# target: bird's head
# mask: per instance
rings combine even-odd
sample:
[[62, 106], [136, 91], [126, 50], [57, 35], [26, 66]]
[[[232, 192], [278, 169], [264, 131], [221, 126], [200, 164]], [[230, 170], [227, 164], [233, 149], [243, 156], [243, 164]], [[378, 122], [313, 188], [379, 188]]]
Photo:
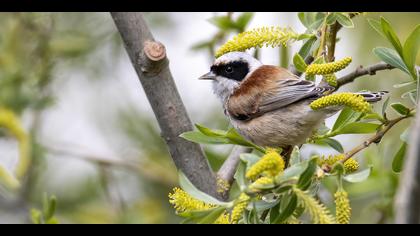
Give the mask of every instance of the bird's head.
[[206, 80], [213, 80], [213, 90], [216, 95], [221, 98], [223, 102], [233, 93], [235, 89], [239, 87], [242, 81], [252, 72], [261, 66], [263, 66], [261, 62], [247, 53], [243, 52], [232, 52], [225, 54], [217, 59], [215, 61], [211, 67], [209, 72], [200, 77], [199, 79]]

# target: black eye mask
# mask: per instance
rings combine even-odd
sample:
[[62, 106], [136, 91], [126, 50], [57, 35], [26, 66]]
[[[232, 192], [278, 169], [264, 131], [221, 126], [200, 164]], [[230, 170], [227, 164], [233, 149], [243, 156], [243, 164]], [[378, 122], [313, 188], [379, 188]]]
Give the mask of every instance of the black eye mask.
[[230, 62], [226, 64], [214, 65], [211, 67], [211, 71], [216, 74], [216, 75], [221, 76], [237, 81], [242, 81], [246, 76], [249, 72], [249, 67], [247, 62], [241, 61], [233, 61], [235, 62]]

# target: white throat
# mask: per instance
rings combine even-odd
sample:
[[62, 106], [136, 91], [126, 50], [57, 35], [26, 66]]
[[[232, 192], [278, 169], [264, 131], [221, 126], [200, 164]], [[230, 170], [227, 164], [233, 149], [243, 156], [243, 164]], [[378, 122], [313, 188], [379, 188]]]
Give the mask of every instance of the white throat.
[[[232, 52], [224, 55], [218, 58], [213, 65], [226, 64], [233, 61], [244, 61], [248, 63], [249, 71], [247, 75], [245, 76], [244, 80], [254, 71], [258, 68], [263, 65], [260, 61], [253, 57], [249, 54], [244, 52]], [[220, 98], [223, 104], [225, 104], [230, 95], [240, 86], [240, 82], [220, 76], [217, 76], [215, 81], [213, 83], [213, 90], [216, 95]]]

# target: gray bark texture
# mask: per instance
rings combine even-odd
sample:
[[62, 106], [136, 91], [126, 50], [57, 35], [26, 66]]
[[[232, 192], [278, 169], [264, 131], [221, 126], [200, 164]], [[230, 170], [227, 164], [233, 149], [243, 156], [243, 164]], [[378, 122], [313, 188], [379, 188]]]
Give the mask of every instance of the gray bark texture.
[[111, 14], [124, 43], [127, 52], [135, 69], [161, 129], [161, 135], [166, 142], [171, 156], [177, 168], [182, 171], [197, 188], [215, 197], [220, 198], [220, 194], [217, 193], [217, 184], [216, 177], [209, 164], [200, 145], [184, 140], [178, 136], [184, 132], [193, 130], [193, 126], [181, 99], [170, 71], [165, 48], [161, 43], [155, 41], [143, 17], [142, 13], [128, 12], [115, 12]]
[[[407, 156], [404, 165], [403, 173], [400, 179], [399, 187], [396, 198], [395, 209], [396, 214], [395, 218], [395, 222], [399, 224], [416, 224], [420, 223], [420, 115], [417, 113], [415, 123], [411, 130], [410, 144]], [[417, 112], [420, 107], [420, 105], [417, 108]]]

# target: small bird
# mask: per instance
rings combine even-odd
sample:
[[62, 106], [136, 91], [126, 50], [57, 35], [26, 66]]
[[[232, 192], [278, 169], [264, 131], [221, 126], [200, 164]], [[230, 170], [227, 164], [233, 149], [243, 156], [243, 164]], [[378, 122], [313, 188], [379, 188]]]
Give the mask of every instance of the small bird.
[[[312, 135], [314, 130], [328, 117], [334, 114], [343, 108], [342, 106], [329, 107], [317, 110], [312, 110], [309, 105], [315, 100], [333, 92], [335, 88], [325, 83], [316, 84], [311, 81], [301, 79], [286, 69], [271, 65], [265, 65], [247, 53], [243, 52], [230, 52], [218, 58], [211, 67], [209, 72], [199, 78], [203, 80], [213, 80], [213, 92], [221, 99], [225, 113], [233, 126], [240, 134], [250, 141], [263, 147], [288, 148], [303, 144]], [[380, 101], [385, 92], [374, 93], [364, 92], [360, 94], [369, 102]]]

